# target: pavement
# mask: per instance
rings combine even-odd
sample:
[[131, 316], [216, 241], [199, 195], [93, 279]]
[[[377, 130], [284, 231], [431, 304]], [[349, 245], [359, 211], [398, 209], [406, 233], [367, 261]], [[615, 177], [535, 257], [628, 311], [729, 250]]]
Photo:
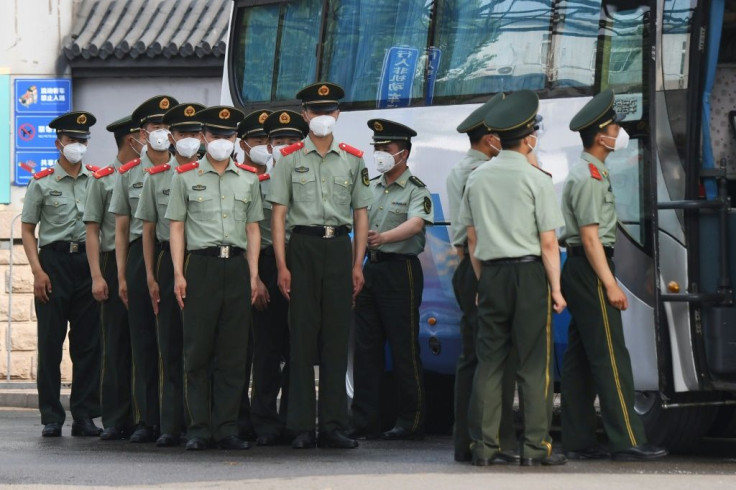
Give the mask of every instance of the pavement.
[[[11, 408], [21, 408], [36, 409], [38, 406], [38, 394], [35, 382], [7, 381], [2, 381], [0, 384], [0, 407]], [[66, 410], [69, 410], [70, 387], [70, 383], [62, 383], [60, 396], [62, 404]]]

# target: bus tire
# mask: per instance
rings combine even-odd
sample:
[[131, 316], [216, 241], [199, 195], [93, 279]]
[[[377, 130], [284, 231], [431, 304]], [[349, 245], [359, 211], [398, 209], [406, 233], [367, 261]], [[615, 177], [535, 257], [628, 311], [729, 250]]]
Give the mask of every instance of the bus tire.
[[718, 408], [717, 414], [714, 421], [711, 426], [708, 435], [709, 437], [720, 438], [732, 438], [736, 437], [736, 406], [732, 405], [725, 405]]
[[[635, 399], [635, 410], [641, 417], [649, 443], [667, 448], [672, 452], [682, 452], [691, 451], [708, 431], [715, 419], [718, 407], [712, 406], [700, 406], [666, 409], [662, 409], [662, 399], [659, 392], [648, 391], [650, 392], [637, 392]], [[681, 401], [686, 404], [688, 397], [684, 397]]]

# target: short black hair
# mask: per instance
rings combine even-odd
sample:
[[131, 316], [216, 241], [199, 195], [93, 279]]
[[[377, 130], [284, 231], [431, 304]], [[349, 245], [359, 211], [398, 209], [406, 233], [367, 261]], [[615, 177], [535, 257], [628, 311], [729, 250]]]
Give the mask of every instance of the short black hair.
[[507, 139], [502, 138], [501, 136], [501, 143], [502, 149], [513, 149], [519, 146], [521, 142], [527, 135], [526, 136]]
[[479, 143], [484, 136], [491, 133], [485, 125], [481, 124], [481, 125], [467, 132], [470, 142], [472, 145]]
[[406, 149], [409, 154], [411, 151], [412, 145], [411, 141], [405, 140], [407, 141], [397, 140], [395, 141], [401, 150]]
[[584, 149], [588, 149], [592, 147], [595, 141], [596, 134], [603, 132], [603, 130], [598, 130], [595, 128], [586, 130], [580, 131], [580, 135], [582, 143]]
[[129, 134], [131, 133], [119, 133], [114, 135], [118, 151], [122, 148], [125, 143], [125, 138], [131, 135]]

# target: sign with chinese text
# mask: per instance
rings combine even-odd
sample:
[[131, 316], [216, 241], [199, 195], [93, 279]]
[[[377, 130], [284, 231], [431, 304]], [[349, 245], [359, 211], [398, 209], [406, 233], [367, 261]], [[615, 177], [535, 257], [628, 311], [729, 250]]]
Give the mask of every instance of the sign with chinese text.
[[387, 51], [384, 60], [377, 95], [377, 108], [395, 108], [408, 106], [412, 96], [412, 87], [418, 61], [419, 50], [415, 48], [394, 46]]

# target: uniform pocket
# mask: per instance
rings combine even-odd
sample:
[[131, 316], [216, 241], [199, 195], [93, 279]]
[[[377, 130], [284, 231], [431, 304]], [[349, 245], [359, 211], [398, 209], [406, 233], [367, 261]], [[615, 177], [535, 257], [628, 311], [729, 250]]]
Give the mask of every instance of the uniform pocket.
[[294, 201], [303, 201], [305, 202], [316, 201], [317, 195], [317, 189], [316, 178], [313, 172], [302, 174], [297, 173], [292, 175], [292, 189]]
[[350, 199], [351, 195], [350, 190], [350, 181], [347, 177], [343, 176], [335, 176], [333, 186], [333, 194], [335, 202], [341, 204], [346, 204], [350, 203]]
[[71, 210], [72, 202], [68, 197], [60, 196], [49, 196], [44, 199], [44, 211], [50, 222], [56, 224], [63, 224], [69, 221], [69, 215]]
[[211, 220], [215, 219], [216, 209], [212, 197], [202, 196], [189, 196], [188, 205], [188, 211], [195, 218], [203, 220]]
[[157, 211], [159, 218], [160, 219], [165, 216], [169, 201], [169, 195], [162, 194], [157, 197], [156, 201]]
[[399, 208], [393, 208], [388, 210], [385, 220], [385, 224], [387, 229], [391, 229], [398, 226], [407, 220], [407, 210]]
[[233, 217], [235, 221], [247, 221], [247, 214], [250, 204], [251, 200], [249, 196], [245, 194], [236, 194], [234, 198]]

